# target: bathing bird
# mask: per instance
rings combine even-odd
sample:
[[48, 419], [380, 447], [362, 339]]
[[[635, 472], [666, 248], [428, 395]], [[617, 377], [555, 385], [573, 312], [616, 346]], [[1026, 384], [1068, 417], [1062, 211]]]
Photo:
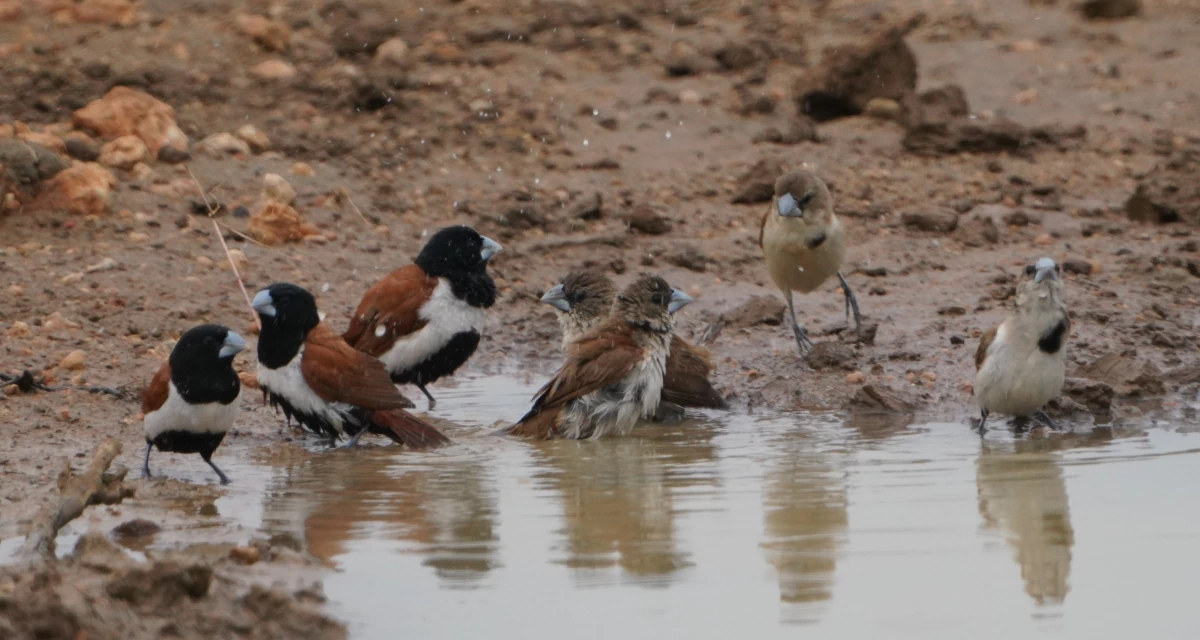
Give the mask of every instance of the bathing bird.
[[244, 339], [237, 333], [221, 325], [205, 324], [190, 329], [182, 335], [168, 358], [144, 390], [142, 398], [143, 426], [147, 446], [143, 466], [143, 476], [150, 477], [149, 459], [153, 446], [163, 452], [196, 453], [215, 471], [222, 484], [229, 484], [229, 478], [212, 462], [211, 457], [235, 421], [240, 393], [240, 381], [232, 366], [233, 357], [247, 347]]
[[565, 362], [551, 381], [536, 393], [532, 409], [507, 431], [513, 435], [544, 439], [557, 438], [580, 439], [628, 434], [640, 419], [655, 415], [660, 401], [672, 330], [672, 314], [693, 300], [685, 293], [671, 287], [660, 276], [644, 275], [618, 293], [608, 318], [570, 344]]
[[426, 387], [443, 376], [450, 375], [475, 353], [485, 326], [486, 312], [495, 302], [496, 286], [486, 270], [489, 259], [502, 250], [501, 245], [466, 226], [450, 226], [437, 231], [423, 247], [412, 264], [397, 269], [376, 283], [364, 294], [343, 337], [354, 348], [382, 361], [394, 383], [415, 385], [428, 399], [431, 407], [437, 402]]
[[[570, 344], [592, 329], [609, 315], [616, 292], [616, 286], [606, 275], [594, 270], [576, 270], [567, 274], [560, 283], [546, 292], [540, 299], [554, 308], [562, 330], [563, 349], [567, 350]], [[663, 403], [677, 405], [680, 413], [684, 407], [727, 409], [728, 405], [724, 398], [712, 385], [708, 378], [712, 372], [711, 355], [707, 349], [692, 344], [672, 333], [669, 354], [666, 361], [660, 415], [664, 413]]]
[[289, 421], [294, 418], [307, 430], [335, 441], [344, 436], [352, 438], [346, 446], [352, 447], [367, 431], [385, 436], [410, 448], [422, 448], [449, 443], [448, 439], [433, 426], [403, 409], [410, 404], [393, 385], [380, 361], [354, 349], [332, 330], [321, 322], [314, 296], [304, 288], [288, 283], [275, 283], [257, 292], [252, 303], [262, 325], [257, 351], [257, 378], [264, 395], [271, 405], [282, 410]]
[[1059, 428], [1043, 410], [1045, 404], [1061, 393], [1065, 377], [1065, 345], [1070, 325], [1060, 267], [1050, 257], [1043, 257], [1025, 268], [1024, 277], [1017, 291], [1015, 307], [1000, 324], [982, 335], [975, 359], [977, 372], [974, 384], [974, 394], [981, 411], [980, 432], [985, 432], [987, 419], [992, 412], [1017, 416], [1035, 416], [1051, 428]]
[[846, 252], [846, 235], [840, 221], [834, 213], [831, 194], [823, 181], [813, 173], [806, 171], [792, 171], [778, 178], [774, 188], [774, 200], [762, 220], [759, 241], [771, 279], [784, 295], [788, 306], [790, 322], [801, 355], [811, 352], [812, 345], [807, 330], [797, 319], [793, 302], [793, 292], [808, 293], [816, 289], [832, 275], [837, 275], [845, 297], [847, 322], [853, 313], [857, 333], [861, 334], [861, 316], [856, 298], [840, 269]]

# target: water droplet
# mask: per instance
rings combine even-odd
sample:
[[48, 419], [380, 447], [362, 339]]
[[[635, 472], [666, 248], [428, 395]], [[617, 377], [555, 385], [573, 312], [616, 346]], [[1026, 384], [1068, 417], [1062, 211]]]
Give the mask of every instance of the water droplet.
[[665, 136], [668, 140], [669, 139], [672, 137], [672, 133], [670, 131], [666, 131], [668, 132], [665, 132]]

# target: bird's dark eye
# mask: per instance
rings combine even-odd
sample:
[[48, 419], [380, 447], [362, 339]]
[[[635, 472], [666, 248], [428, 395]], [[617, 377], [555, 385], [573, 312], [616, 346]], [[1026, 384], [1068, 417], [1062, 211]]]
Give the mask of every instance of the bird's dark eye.
[[802, 197], [797, 200], [797, 206], [803, 209], [810, 203], [814, 197], [814, 193], [810, 191], [810, 192], [805, 193]]
[[1028, 265], [1025, 269], [1025, 274], [1027, 275], [1031, 275], [1035, 274], [1037, 268], [1033, 265]]
[[656, 305], [661, 305], [665, 304], [665, 298], [662, 294], [656, 293], [652, 295], [651, 302]]

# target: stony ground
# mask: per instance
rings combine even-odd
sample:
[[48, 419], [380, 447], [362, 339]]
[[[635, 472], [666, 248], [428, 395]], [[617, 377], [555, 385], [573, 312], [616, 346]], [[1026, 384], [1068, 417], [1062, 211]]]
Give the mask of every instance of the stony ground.
[[[694, 337], [718, 321], [717, 380], [736, 408], [881, 410], [966, 421], [977, 335], [1000, 319], [1022, 266], [1045, 254], [1065, 264], [1074, 325], [1068, 349], [1074, 380], [1059, 412], [1081, 427], [1155, 414], [1194, 422], [1200, 309], [1200, 185], [1200, 85], [1194, 75], [1200, 7], [1182, 0], [1146, 0], [1132, 18], [1090, 21], [1074, 2], [836, 0], [790, 3], [717, 0], [587, 3], [550, 0], [483, 2], [173, 0], [0, 1], [0, 178], [6, 194], [0, 219], [0, 374], [29, 370], [48, 386], [101, 386], [134, 393], [162, 363], [180, 332], [199, 322], [222, 322], [245, 332], [252, 321], [214, 229], [225, 236], [248, 289], [287, 279], [316, 291], [328, 321], [338, 330], [369, 283], [412, 258], [427, 233], [449, 223], [468, 223], [506, 246], [491, 268], [502, 292], [471, 370], [553, 369], [557, 326], [538, 296], [568, 269], [591, 265], [623, 278], [653, 270], [698, 298], [679, 318], [681, 334]], [[843, 331], [841, 295], [833, 283], [798, 302], [819, 349], [808, 360], [798, 357], [755, 241], [770, 184], [782, 169], [807, 166], [828, 181], [852, 241], [846, 271], [874, 335], [860, 343]], [[139, 406], [132, 399], [77, 390], [25, 394], [8, 385], [0, 402], [0, 537], [12, 537], [50, 493], [61, 457], [85, 456], [105, 435], [119, 435], [127, 446], [119, 464], [139, 465]], [[182, 516], [164, 505], [217, 489], [160, 481], [140, 485], [140, 507], [169, 526]], [[266, 447], [279, 439], [278, 419], [262, 409], [249, 409], [233, 446]], [[1113, 12], [1133, 2], [1099, 2]]]

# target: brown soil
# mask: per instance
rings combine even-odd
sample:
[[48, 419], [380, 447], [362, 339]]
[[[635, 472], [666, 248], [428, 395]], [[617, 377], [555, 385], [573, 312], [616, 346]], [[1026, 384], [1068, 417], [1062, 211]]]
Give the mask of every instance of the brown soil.
[[[1200, 6], [1171, 0], [1147, 0], [1139, 16], [1117, 21], [1088, 21], [1068, 2], [743, 2], [739, 0], [579, 3], [564, 0], [402, 3], [375, 1], [146, 0], [124, 13], [121, 0], [96, 2], [101, 19], [51, 0], [0, 3], [0, 120], [64, 134], [74, 112], [119, 84], [147, 91], [172, 107], [195, 156], [185, 165], [151, 161], [150, 172], [118, 170], [111, 214], [87, 217], [26, 205], [0, 214], [0, 372], [33, 371], [51, 385], [102, 385], [136, 392], [161, 364], [177, 334], [199, 322], [221, 322], [245, 331], [252, 322], [187, 169], [222, 207], [216, 221], [249, 234], [248, 212], [260, 209], [264, 174], [283, 174], [296, 190], [295, 209], [325, 236], [265, 249], [227, 231], [249, 289], [285, 279], [314, 289], [331, 324], [338, 329], [370, 282], [412, 258], [428, 232], [449, 223], [468, 223], [506, 246], [491, 268], [502, 292], [471, 370], [554, 369], [558, 328], [538, 296], [568, 269], [593, 265], [619, 275], [655, 270], [698, 298], [679, 318], [680, 333], [695, 337], [722, 317], [727, 325], [714, 344], [718, 381], [736, 408], [909, 408], [927, 416], [963, 419], [972, 413], [969, 387], [978, 335], [1001, 318], [1020, 267], [1043, 254], [1072, 265], [1067, 282], [1074, 321], [1068, 356], [1080, 376], [1103, 380], [1123, 399], [1165, 393], [1161, 408], [1197, 391], [1200, 258], [1195, 218], [1139, 201], [1137, 222], [1126, 217], [1125, 203], [1149, 174], [1143, 193], [1196, 192], [1195, 176], [1185, 170], [1200, 151], [1196, 71]], [[756, 246], [764, 189], [779, 168], [815, 169], [829, 184], [853, 242], [845, 271], [875, 332], [872, 344], [843, 338], [842, 299], [833, 282], [797, 303], [820, 348], [807, 363], [797, 355]], [[126, 447], [119, 464], [140, 467], [140, 418], [136, 401], [80, 391], [22, 394], [7, 386], [0, 410], [0, 540], [16, 535], [52, 490], [60, 457], [85, 456], [105, 435], [119, 435]], [[139, 495], [120, 507], [122, 520], [146, 516], [186, 545], [190, 520], [223, 489], [162, 479], [130, 482]], [[4, 587], [53, 589], [57, 575], [71, 575], [71, 589], [112, 589], [110, 578], [76, 560], [0, 581], [0, 599], [30, 604]], [[906, 42], [914, 57], [888, 69], [886, 92], [874, 91], [850, 55], [822, 50], [870, 43], [871, 32], [894, 54]], [[226, 448], [266, 450], [281, 434], [279, 418], [250, 402]], [[204, 153], [194, 143], [250, 123], [270, 139], [234, 156]], [[1105, 410], [1112, 391], [1081, 381], [1063, 411]], [[108, 629], [125, 638], [162, 632], [155, 609], [133, 607], [132, 626]], [[225, 604], [229, 625], [258, 590], [220, 597], [215, 585], [205, 597]], [[261, 80], [261, 63], [279, 59], [295, 67], [290, 80]], [[267, 15], [281, 23], [250, 37], [247, 14]], [[408, 50], [377, 60], [379, 45], [399, 36]], [[55, 161], [36, 155], [23, 174], [34, 181]], [[74, 140], [64, 147], [76, 159], [96, 153]], [[855, 78], [838, 83], [827, 77], [832, 68]], [[203, 536], [233, 536], [218, 525]]]

